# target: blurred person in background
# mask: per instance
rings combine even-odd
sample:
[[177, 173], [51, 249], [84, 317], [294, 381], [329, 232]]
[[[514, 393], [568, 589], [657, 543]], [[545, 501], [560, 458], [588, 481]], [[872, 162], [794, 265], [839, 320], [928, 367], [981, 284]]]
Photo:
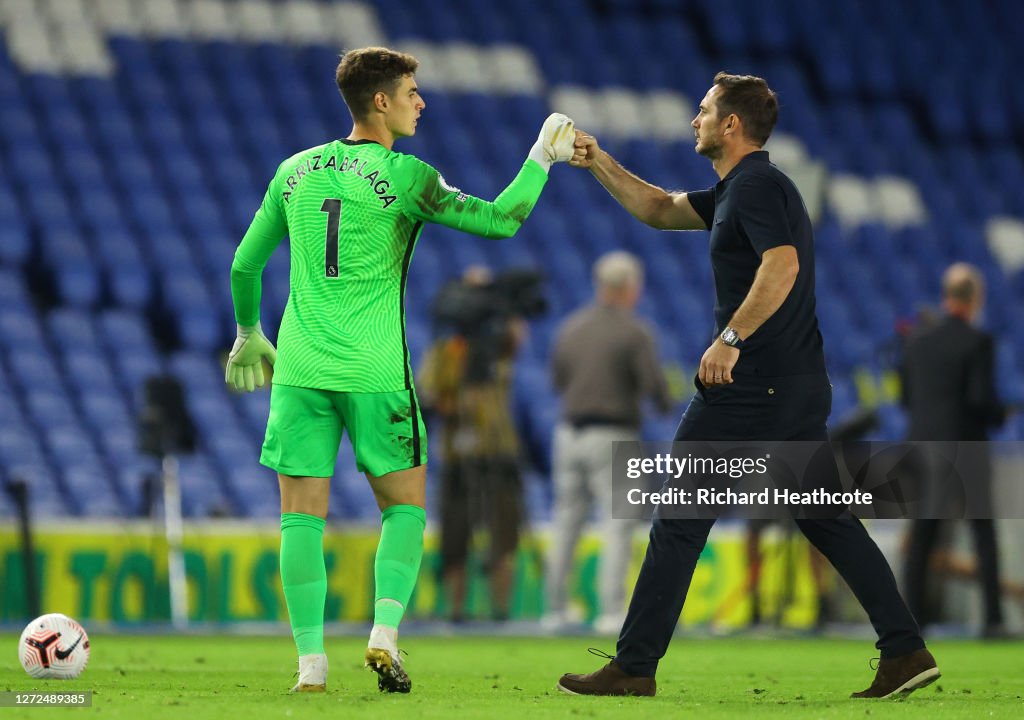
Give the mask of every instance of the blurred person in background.
[[[491, 203], [449, 185], [437, 170], [413, 156], [393, 151], [395, 140], [413, 135], [425, 106], [414, 77], [419, 62], [410, 55], [375, 46], [346, 52], [336, 69], [336, 83], [352, 116], [353, 128], [348, 137], [304, 150], [282, 161], [235, 255], [231, 270], [231, 288], [238, 333], [228, 359], [224, 379], [236, 389], [250, 391], [264, 384], [263, 361], [274, 365], [269, 417], [260, 462], [278, 472], [281, 495], [281, 580], [299, 660], [297, 692], [325, 692], [328, 670], [323, 638], [327, 580], [322, 542], [331, 481], [343, 431], [350, 436], [358, 469], [365, 474], [381, 511], [381, 532], [374, 565], [374, 619], [363, 662], [377, 674], [380, 691], [408, 693], [412, 685], [399, 657], [397, 634], [420, 571], [425, 523], [426, 433], [413, 384], [405, 325], [404, 296], [412, 254], [425, 223], [431, 222], [490, 238], [512, 237], [530, 214], [546, 183], [551, 165], [572, 157], [572, 120], [556, 113], [549, 116], [514, 181]], [[288, 301], [279, 332], [279, 356], [260, 327], [261, 276], [271, 255], [285, 236], [290, 238], [291, 269]]]
[[[991, 496], [991, 459], [984, 443], [990, 429], [999, 427], [1005, 420], [1008, 411], [998, 398], [994, 381], [994, 338], [974, 325], [985, 305], [984, 280], [978, 268], [966, 263], [955, 263], [946, 270], [942, 278], [943, 314], [910, 335], [906, 340], [901, 367], [902, 402], [909, 415], [908, 439], [912, 441], [972, 441], [969, 466], [973, 476], [966, 478], [966, 492], [974, 496], [971, 500], [985, 517], [974, 516], [970, 521], [977, 559], [978, 574], [984, 599], [984, 637], [1000, 637], [1005, 635], [999, 577], [999, 556]], [[934, 519], [914, 519], [911, 525], [905, 566], [904, 581], [908, 604], [923, 627], [931, 620], [926, 595], [931, 559], [939, 537], [941, 521]]]
[[[745, 551], [747, 562], [747, 581], [746, 586], [750, 601], [751, 612], [748, 625], [751, 630], [759, 630], [764, 622], [762, 595], [762, 581], [764, 573], [764, 553], [761, 541], [768, 527], [777, 526], [780, 535], [775, 553], [779, 556], [778, 569], [782, 576], [781, 588], [775, 613], [771, 620], [774, 625], [781, 625], [786, 603], [792, 601], [794, 576], [798, 570], [794, 563], [803, 554], [793, 546], [792, 532], [793, 527], [789, 522], [750, 518], [747, 522], [745, 537]], [[832, 615], [831, 602], [829, 596], [829, 572], [826, 560], [814, 546], [810, 545], [807, 550], [807, 562], [815, 593], [816, 611], [814, 629], [819, 632]]]
[[[832, 395], [816, 313], [813, 230], [805, 205], [794, 183], [772, 163], [763, 148], [778, 118], [778, 98], [762, 78], [717, 73], [693, 120], [696, 153], [708, 158], [721, 181], [704, 191], [670, 193], [628, 172], [589, 135], [577, 130], [577, 151], [570, 164], [587, 169], [636, 218], [653, 227], [668, 230], [709, 230], [710, 255], [716, 294], [714, 339], [703, 355], [695, 383], [697, 391], [683, 415], [675, 441], [826, 441]], [[676, 627], [696, 566], [715, 519], [666, 519], [656, 510], [646, 555], [612, 659], [593, 674], [563, 674], [557, 686], [567, 693], [594, 695], [655, 695], [655, 674]], [[877, 698], [906, 694], [935, 680], [941, 674], [899, 592], [887, 560], [859, 520], [848, 511], [837, 519], [796, 519], [800, 531], [825, 555], [854, 591], [876, 631], [881, 658], [872, 685], [852, 697]]]
[[612, 451], [614, 441], [639, 441], [643, 400], [650, 399], [661, 413], [672, 408], [666, 380], [658, 361], [654, 332], [633, 314], [643, 289], [643, 268], [639, 258], [618, 250], [600, 257], [593, 267], [595, 301], [571, 314], [559, 328], [551, 362], [553, 385], [562, 398], [562, 418], [555, 430], [553, 445], [553, 470], [554, 500], [552, 541], [546, 569], [546, 613], [542, 622], [547, 630], [555, 631], [570, 622], [567, 606], [567, 587], [575, 551], [583, 527], [597, 502], [600, 514], [599, 530], [603, 543], [598, 582], [600, 609], [593, 629], [602, 634], [617, 633], [625, 616], [625, 583], [637, 521], [612, 517]]
[[[501, 315], [466, 327], [438, 340], [429, 350], [416, 377], [424, 409], [441, 421], [441, 443], [440, 504], [442, 584], [448, 596], [451, 620], [458, 623], [465, 619], [467, 594], [467, 566], [474, 533], [481, 525], [488, 529], [489, 541], [485, 572], [490, 582], [492, 620], [506, 620], [509, 616], [517, 549], [523, 517], [522, 479], [520, 469], [520, 443], [512, 412], [511, 398], [515, 355], [525, 336], [526, 324], [522, 317]], [[485, 291], [494, 281], [488, 268], [476, 265], [465, 271], [461, 282], [466, 288]]]

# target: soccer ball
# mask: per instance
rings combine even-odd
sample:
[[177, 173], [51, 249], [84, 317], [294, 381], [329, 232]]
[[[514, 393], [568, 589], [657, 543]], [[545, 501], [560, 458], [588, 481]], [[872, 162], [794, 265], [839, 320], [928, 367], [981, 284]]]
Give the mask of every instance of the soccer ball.
[[21, 635], [19, 642], [19, 658], [24, 669], [31, 677], [43, 679], [72, 679], [78, 677], [84, 670], [90, 657], [90, 644], [86, 632], [78, 622], [62, 614], [50, 613], [39, 617], [28, 624]]

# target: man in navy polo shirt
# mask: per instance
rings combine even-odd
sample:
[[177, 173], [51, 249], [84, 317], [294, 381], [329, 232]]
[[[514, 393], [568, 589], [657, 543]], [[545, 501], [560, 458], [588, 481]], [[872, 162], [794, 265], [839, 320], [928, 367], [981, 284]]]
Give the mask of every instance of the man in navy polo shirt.
[[[778, 115], [777, 97], [762, 78], [718, 73], [693, 122], [697, 152], [709, 159], [721, 180], [711, 189], [687, 193], [670, 193], [631, 174], [599, 147], [595, 138], [577, 130], [576, 154], [569, 164], [589, 169], [618, 202], [639, 220], [655, 228], [670, 230], [710, 230], [710, 252], [716, 291], [715, 338], [701, 359], [695, 394], [677, 429], [675, 441], [713, 440], [826, 441], [831, 392], [815, 310], [813, 231], [806, 209], [794, 183], [770, 162], [764, 147]], [[648, 548], [613, 659], [594, 674], [564, 674], [557, 686], [567, 693], [595, 695], [654, 695], [656, 667], [666, 651], [684, 603], [692, 575], [715, 520], [662, 518], [655, 514]], [[841, 519], [796, 521], [802, 532], [831, 562], [853, 590], [877, 632], [881, 659], [872, 686], [852, 697], [876, 698], [904, 695], [939, 678], [939, 670], [899, 592], [887, 561], [858, 519], [846, 513]]]

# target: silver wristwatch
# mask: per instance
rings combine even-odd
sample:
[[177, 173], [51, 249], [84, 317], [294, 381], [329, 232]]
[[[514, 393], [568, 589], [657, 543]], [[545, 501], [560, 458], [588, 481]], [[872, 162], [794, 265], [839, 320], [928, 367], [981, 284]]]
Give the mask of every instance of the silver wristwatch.
[[734, 328], [727, 326], [722, 332], [719, 337], [722, 342], [727, 345], [738, 349], [742, 349], [744, 343], [743, 342]]

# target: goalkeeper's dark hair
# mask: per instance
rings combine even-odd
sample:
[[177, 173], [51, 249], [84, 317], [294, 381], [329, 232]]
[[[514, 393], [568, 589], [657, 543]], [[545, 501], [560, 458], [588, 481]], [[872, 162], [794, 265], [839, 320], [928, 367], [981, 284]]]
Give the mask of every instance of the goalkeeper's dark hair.
[[765, 80], [759, 77], [747, 75], [735, 75], [720, 71], [714, 78], [714, 84], [720, 88], [717, 100], [718, 117], [723, 118], [735, 113], [741, 120], [745, 136], [759, 146], [763, 146], [768, 139], [776, 123], [778, 115], [778, 102], [776, 93], [772, 91]]
[[369, 115], [375, 93], [382, 92], [391, 95], [403, 77], [415, 73], [419, 63], [417, 59], [411, 55], [395, 51], [382, 47], [367, 47], [345, 53], [341, 58], [336, 70], [336, 83], [354, 119], [363, 120]]

